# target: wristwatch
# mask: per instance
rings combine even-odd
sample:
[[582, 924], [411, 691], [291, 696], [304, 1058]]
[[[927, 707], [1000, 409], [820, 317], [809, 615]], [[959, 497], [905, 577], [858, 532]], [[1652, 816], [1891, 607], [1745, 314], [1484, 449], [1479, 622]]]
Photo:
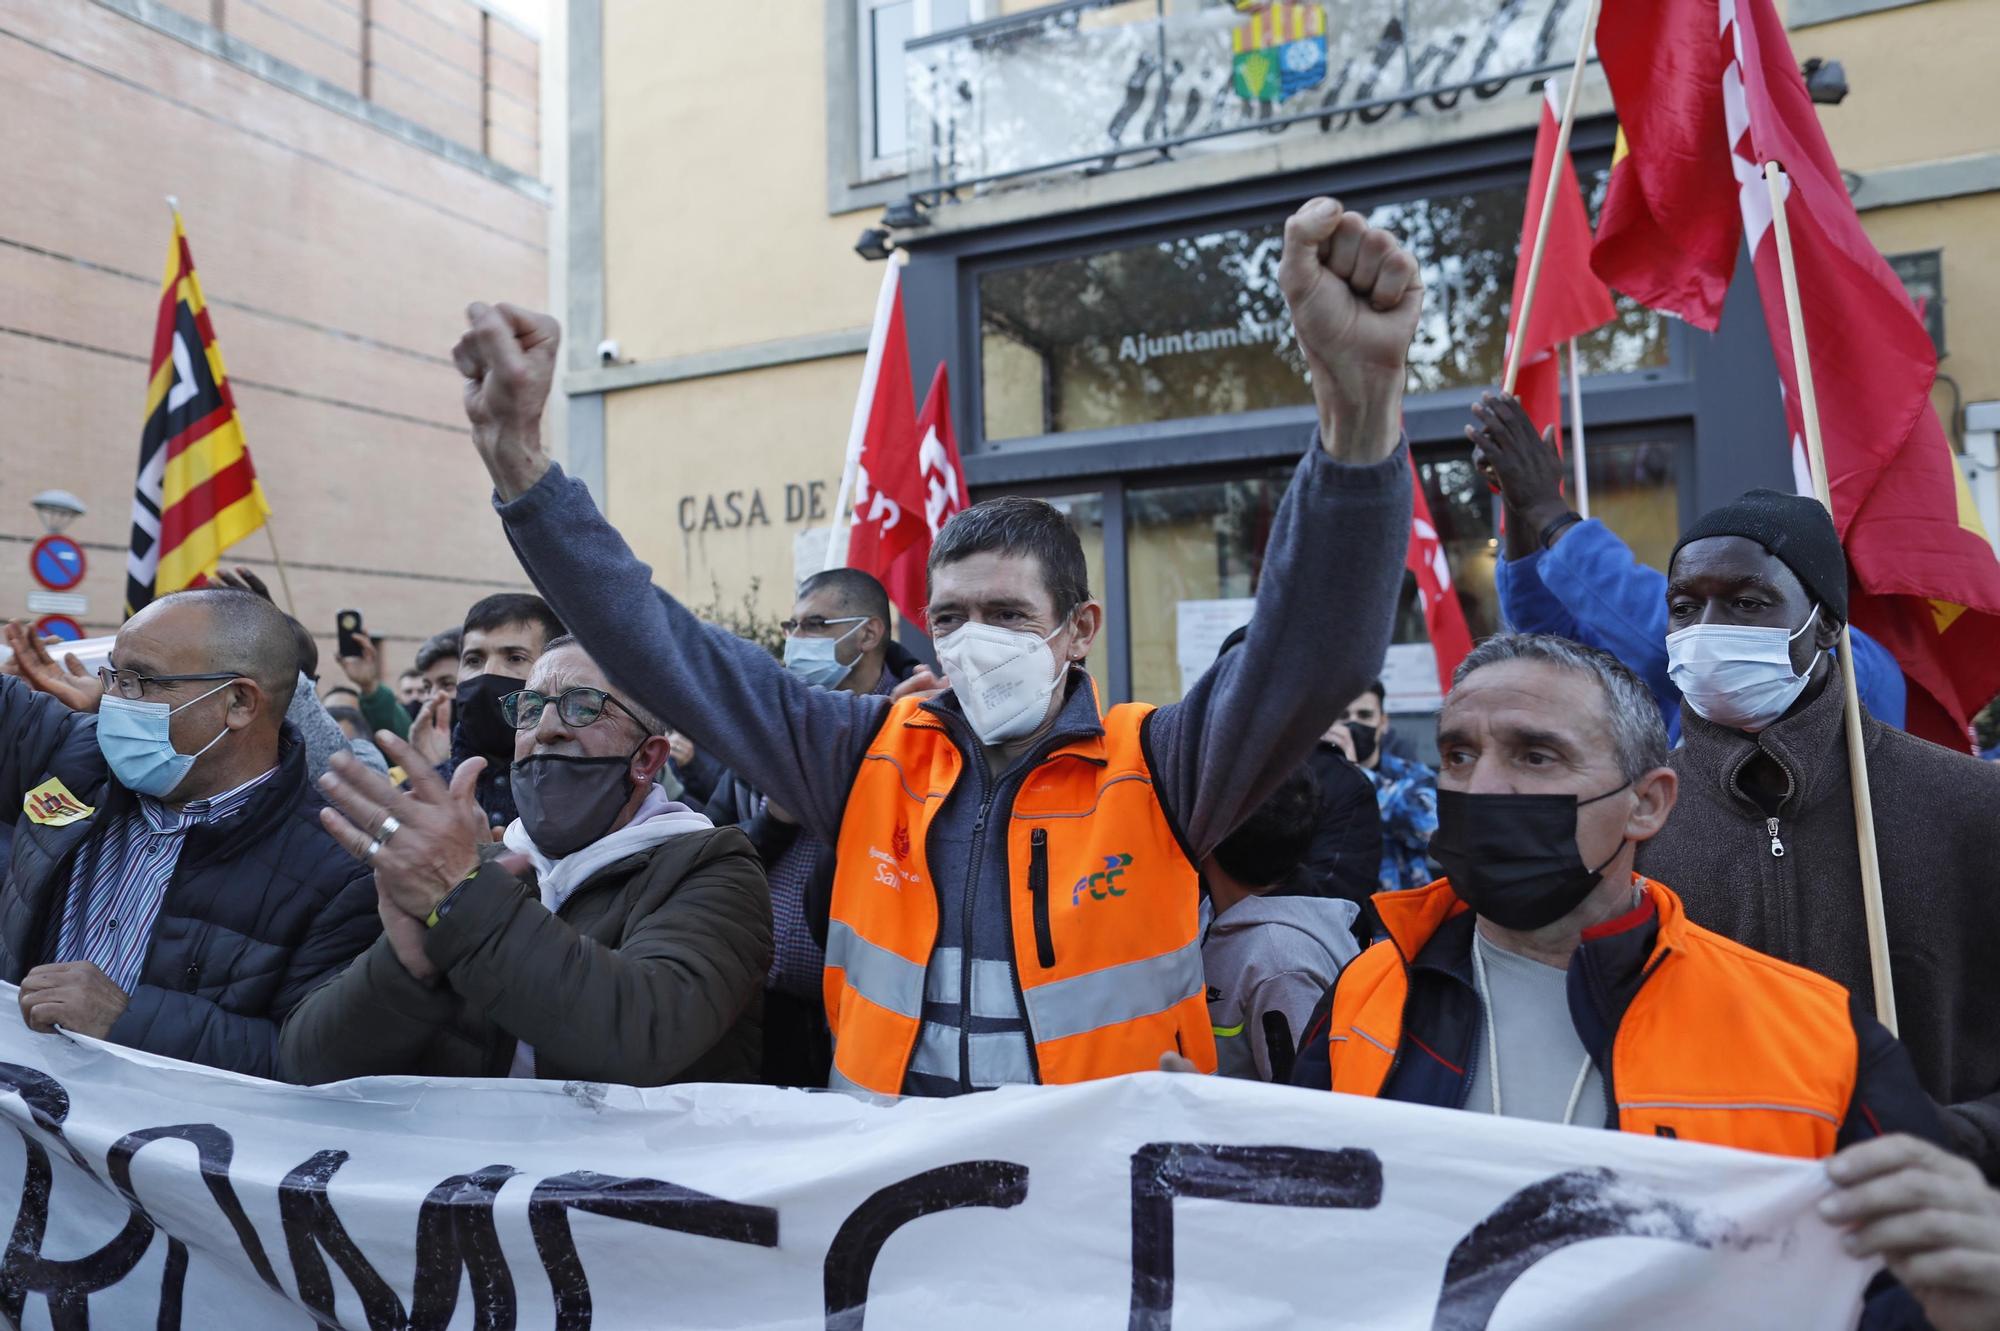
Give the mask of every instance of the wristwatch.
[[1555, 538], [1569, 526], [1583, 521], [1580, 515], [1571, 509], [1559, 515], [1550, 521], [1542, 528], [1537, 541], [1543, 550], [1551, 549]]
[[475, 867], [441, 899], [424, 921], [426, 928], [435, 928], [449, 911], [466, 886], [479, 873], [479, 868]]

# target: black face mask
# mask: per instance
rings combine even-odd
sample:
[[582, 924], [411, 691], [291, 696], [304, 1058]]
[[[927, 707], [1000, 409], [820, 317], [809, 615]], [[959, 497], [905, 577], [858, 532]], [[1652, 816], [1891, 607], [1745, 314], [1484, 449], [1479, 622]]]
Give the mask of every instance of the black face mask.
[[422, 700], [412, 700], [403, 704], [405, 711], [413, 721], [421, 710], [423, 705]]
[[454, 697], [454, 723], [471, 752], [497, 763], [511, 760], [515, 744], [516, 732], [505, 720], [500, 707], [501, 697], [526, 687], [524, 680], [488, 673], [460, 682]]
[[539, 850], [552, 861], [565, 858], [602, 838], [631, 795], [632, 786], [626, 776], [631, 757], [591, 757], [546, 753], [533, 755], [512, 764], [512, 790], [522, 825]]
[[1576, 837], [1578, 809], [1626, 790], [1628, 783], [1587, 801], [1556, 794], [1483, 794], [1441, 789], [1437, 793], [1437, 826], [1428, 851], [1444, 869], [1455, 893], [1479, 915], [1504, 928], [1528, 932], [1553, 923], [1576, 909], [1597, 885], [1603, 871], [1623, 848], [1624, 842], [1594, 870], [1584, 864]]
[[1354, 745], [1355, 755], [1354, 761], [1358, 765], [1365, 765], [1375, 753], [1377, 746], [1377, 734], [1374, 727], [1358, 722], [1347, 722], [1346, 725]]

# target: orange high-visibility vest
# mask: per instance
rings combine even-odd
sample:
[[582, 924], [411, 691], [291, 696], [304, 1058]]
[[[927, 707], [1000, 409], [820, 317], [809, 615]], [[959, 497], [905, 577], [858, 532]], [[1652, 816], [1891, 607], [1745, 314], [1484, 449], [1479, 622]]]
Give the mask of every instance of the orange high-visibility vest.
[[[1005, 835], [1014, 965], [1039, 1082], [1070, 1083], [1157, 1068], [1163, 1052], [1178, 1051], [1207, 1073], [1216, 1067], [1199, 947], [1198, 876], [1159, 802], [1142, 744], [1142, 727], [1152, 708], [1128, 703], [1104, 715], [1104, 735], [1057, 748], [1022, 780], [1011, 808], [995, 809], [989, 836]], [[927, 970], [938, 930], [939, 910], [925, 854], [930, 823], [961, 776], [962, 756], [939, 719], [912, 697], [894, 705], [861, 763], [846, 806], [838, 845], [822, 991], [835, 1046], [832, 1086], [890, 1096], [900, 1095], [920, 1026]]]
[[[1658, 912], [1658, 930], [1643, 981], [1614, 1033], [1610, 1073], [1619, 1130], [1814, 1159], [1832, 1154], [1856, 1086], [1858, 1045], [1844, 986], [1741, 945], [1688, 921], [1676, 894], [1657, 881], [1639, 880]], [[1402, 1019], [1408, 992], [1408, 964], [1442, 923], [1468, 909], [1443, 878], [1422, 889], [1378, 894], [1373, 899], [1390, 936], [1352, 963], [1338, 981], [1329, 1023], [1333, 1090], [1379, 1096], [1402, 1041]]]

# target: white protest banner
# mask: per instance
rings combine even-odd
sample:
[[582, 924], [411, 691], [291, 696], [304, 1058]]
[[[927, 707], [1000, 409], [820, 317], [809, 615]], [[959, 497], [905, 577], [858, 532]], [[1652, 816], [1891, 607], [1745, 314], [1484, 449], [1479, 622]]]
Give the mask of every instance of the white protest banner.
[[1213, 1078], [1160, 1074], [879, 1107], [827, 1093], [703, 1085], [646, 1092], [584, 1084], [382, 1078], [304, 1090], [24, 1029], [10, 988], [0, 990], [0, 1221], [12, 1236], [0, 1268], [0, 1320], [31, 1328], [470, 1328], [1112, 1328], [1196, 1331], [1324, 1325], [1439, 1331], [1853, 1326], [1869, 1267], [1845, 1257], [1810, 1205], [1827, 1187], [1819, 1164], [1579, 1128], [1561, 1128]]

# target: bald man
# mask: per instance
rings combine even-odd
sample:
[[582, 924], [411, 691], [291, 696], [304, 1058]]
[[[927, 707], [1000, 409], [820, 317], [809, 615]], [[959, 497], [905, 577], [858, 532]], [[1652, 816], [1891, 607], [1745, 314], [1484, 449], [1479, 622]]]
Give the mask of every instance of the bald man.
[[381, 930], [370, 873], [341, 851], [318, 823], [321, 802], [308, 784], [304, 745], [284, 716], [299, 678], [297, 644], [282, 612], [252, 593], [215, 587], [160, 598], [126, 622], [96, 680], [38, 668], [19, 625], [7, 629], [25, 678], [0, 678], [0, 812], [19, 819], [0, 899], [0, 978], [19, 984], [22, 1015], [37, 1030], [65, 1029], [156, 1053], [265, 1077], [275, 1076], [278, 1026], [288, 1011], [371, 943]]

